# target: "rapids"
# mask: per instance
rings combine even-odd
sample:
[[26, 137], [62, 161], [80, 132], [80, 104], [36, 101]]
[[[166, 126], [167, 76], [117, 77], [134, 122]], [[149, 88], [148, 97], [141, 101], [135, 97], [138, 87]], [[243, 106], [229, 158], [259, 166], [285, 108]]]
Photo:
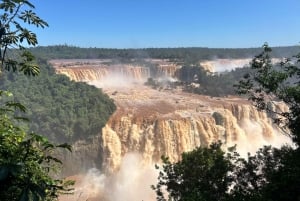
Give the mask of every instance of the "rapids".
[[[64, 196], [60, 200], [94, 200], [116, 201], [121, 200], [145, 200], [152, 201], [156, 199], [149, 185], [156, 183], [156, 173], [154, 169], [154, 164], [159, 163], [162, 155], [168, 156], [172, 162], [179, 160], [182, 152], [190, 151], [200, 146], [206, 146], [213, 142], [220, 140], [227, 146], [237, 145], [237, 149], [241, 155], [246, 157], [248, 152], [254, 153], [261, 146], [271, 144], [276, 147], [290, 142], [289, 138], [282, 134], [280, 129], [276, 127], [266, 113], [257, 111], [248, 101], [234, 96], [219, 98], [193, 94], [183, 92], [180, 87], [173, 89], [166, 88], [162, 89], [153, 89], [142, 84], [150, 75], [150, 69], [143, 66], [118, 65], [108, 66], [101, 61], [69, 62], [56, 60], [53, 64], [57, 73], [65, 74], [71, 79], [77, 81], [84, 81], [100, 88], [112, 98], [117, 106], [117, 110], [111, 117], [104, 128], [92, 140], [76, 142], [73, 146], [74, 150], [73, 154], [65, 157], [66, 168], [72, 169], [71, 173], [81, 172], [84, 174], [75, 176], [78, 181], [75, 194], [71, 196]], [[156, 76], [167, 77], [174, 77], [179, 67], [174, 64], [163, 61], [155, 60], [157, 65]], [[206, 63], [210, 69], [214, 63]], [[287, 110], [282, 105], [278, 104], [282, 110]], [[245, 64], [245, 60], [237, 62]]]

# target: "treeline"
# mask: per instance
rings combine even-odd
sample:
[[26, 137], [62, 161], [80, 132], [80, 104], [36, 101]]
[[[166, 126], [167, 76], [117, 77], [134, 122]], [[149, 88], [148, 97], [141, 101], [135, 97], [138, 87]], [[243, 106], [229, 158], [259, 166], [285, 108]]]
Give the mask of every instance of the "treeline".
[[29, 78], [20, 73], [7, 72], [2, 74], [0, 80], [0, 86], [2, 90], [7, 90], [13, 93], [15, 101], [20, 102], [26, 106], [28, 110], [26, 114], [31, 121], [28, 130], [47, 136], [48, 138], [57, 142], [73, 141], [100, 133], [102, 128], [116, 108], [112, 100], [98, 88], [83, 83], [71, 81], [67, 76], [55, 74], [54, 69], [43, 59], [38, 60], [41, 70], [39, 76]]
[[[261, 48], [206, 48], [200, 47], [178, 48], [155, 48], [133, 49], [119, 49], [97, 48], [81, 48], [72, 46], [64, 45], [57, 45], [55, 46], [36, 47], [30, 49], [34, 54], [42, 58], [47, 59], [103, 59], [107, 58], [116, 59], [129, 59], [150, 58], [178, 60], [183, 61], [186, 63], [192, 63], [197, 62], [201, 60], [209, 60], [217, 58], [248, 58], [258, 54], [261, 50]], [[300, 46], [291, 46], [289, 47], [273, 47], [272, 57], [290, 57], [296, 54], [300, 51]]]
[[[135, 63], [142, 64], [150, 68], [151, 75], [155, 75], [155, 64], [144, 60], [148, 58], [161, 59], [169, 59], [179, 63], [183, 66], [178, 73], [178, 77], [185, 85], [185, 90], [190, 92], [214, 96], [222, 96], [236, 94], [232, 86], [250, 69], [244, 68], [239, 68], [229, 72], [218, 74], [211, 74], [202, 69], [199, 65], [199, 61], [204, 60], [208, 60], [218, 58], [249, 58], [260, 53], [261, 48], [199, 48], [195, 47], [187, 48], [156, 48], [134, 49], [118, 49], [96, 48], [81, 48], [73, 46], [63, 45], [55, 45], [57, 46], [38, 47], [30, 49], [37, 57], [47, 59], [112, 59], [111, 62], [128, 63]], [[297, 54], [300, 50], [300, 46], [292, 46], [288, 47], [274, 47], [271, 56], [276, 58], [291, 57]], [[192, 83], [196, 83], [200, 84], [200, 87], [196, 87], [189, 85]], [[194, 77], [195, 75], [197, 78], [195, 81]]]
[[200, 65], [185, 65], [176, 71], [176, 76], [178, 80], [176, 82], [168, 80], [163, 79], [162, 81], [155, 76], [149, 78], [145, 84], [152, 87], [152, 88], [160, 90], [165, 89], [173, 89], [179, 86], [184, 88], [182, 89], [187, 92], [217, 97], [232, 95], [236, 95], [234, 87], [238, 82], [238, 81], [242, 79], [244, 75], [250, 73], [251, 71], [250, 67], [245, 67], [237, 68], [231, 71], [220, 73], [212, 73], [206, 70]]
[[243, 76], [251, 71], [251, 69], [247, 67], [242, 68], [237, 68], [229, 72], [220, 73], [216, 74], [213, 74], [207, 71], [199, 65], [193, 66], [184, 65], [178, 72], [178, 79], [182, 82], [184, 86], [184, 90], [194, 93], [207, 95], [216, 97], [219, 96], [235, 95], [236, 93], [234, 87], [234, 85], [238, 83], [238, 81], [242, 79]]

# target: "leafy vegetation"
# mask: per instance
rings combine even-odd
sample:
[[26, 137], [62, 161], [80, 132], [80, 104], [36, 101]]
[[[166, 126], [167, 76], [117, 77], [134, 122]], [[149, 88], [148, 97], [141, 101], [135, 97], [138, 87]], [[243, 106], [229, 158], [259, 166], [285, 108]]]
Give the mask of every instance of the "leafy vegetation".
[[[300, 54], [296, 55], [293, 59], [287, 59], [281, 62], [279, 66], [274, 67], [271, 62], [270, 53], [272, 49], [266, 45], [264, 45], [264, 51], [253, 59], [252, 64], [253, 73], [247, 73], [237, 86], [237, 92], [240, 94], [244, 94], [248, 95], [250, 100], [254, 102], [255, 106], [259, 109], [279, 115], [275, 120], [275, 122], [280, 124], [289, 128], [291, 133], [292, 138], [297, 145], [300, 145], [300, 70], [299, 66], [300, 58]], [[275, 98], [282, 101], [289, 106], [290, 111], [278, 113], [279, 112], [274, 111], [274, 103], [272, 102]]]
[[25, 75], [29, 75], [36, 76], [39, 72], [39, 68], [34, 61], [34, 58], [30, 52], [22, 45], [25, 40], [28, 46], [34, 46], [38, 44], [36, 34], [29, 30], [27, 25], [32, 25], [37, 27], [41, 27], [43, 28], [48, 26], [48, 24], [33, 12], [34, 7], [35, 6], [28, 1], [22, 0], [3, 0], [0, 4], [1, 15], [0, 18], [0, 48], [1, 70], [14, 71], [14, 72], [19, 71], [23, 72]]
[[[202, 66], [198, 65], [185, 65], [179, 70], [178, 75], [179, 79], [183, 82], [185, 87], [184, 89], [189, 92], [213, 96], [219, 96], [234, 95], [235, 91], [233, 85], [237, 83], [241, 79], [245, 73], [250, 71], [250, 69], [246, 67], [244, 68], [238, 68], [229, 72], [226, 72], [218, 74], [213, 74], [205, 70]], [[199, 85], [196, 88], [195, 83]]]
[[[220, 143], [212, 144], [209, 148], [205, 147], [200, 147], [193, 151], [188, 153], [184, 153], [181, 160], [173, 164], [163, 157], [163, 165], [158, 178], [158, 184], [152, 187], [155, 191], [157, 195], [157, 200], [174, 200], [195, 201], [201, 200], [210, 201], [219, 200], [238, 201], [242, 200], [247, 201], [263, 201], [267, 200], [274, 201], [284, 201], [300, 200], [300, 151], [299, 147], [300, 115], [300, 70], [299, 66], [300, 58], [299, 54], [292, 60], [286, 60], [281, 63], [280, 67], [271, 65], [270, 55], [271, 49], [265, 44], [263, 52], [254, 58], [251, 64], [252, 71], [244, 76], [244, 78], [237, 86], [238, 93], [248, 95], [258, 109], [276, 114], [273, 121], [289, 129], [289, 134], [295, 143], [295, 147], [285, 146], [279, 149], [268, 146], [261, 148], [253, 157], [249, 154], [247, 159], [243, 159], [235, 151], [234, 147], [230, 148], [226, 154], [222, 151]], [[275, 101], [282, 101], [289, 106], [290, 110], [285, 112], [274, 110]], [[165, 190], [168, 194], [167, 199], [164, 194]], [[214, 118], [219, 118], [216, 114]]]
[[[300, 200], [300, 145], [300, 69], [299, 65], [300, 59], [300, 54], [298, 54], [291, 59], [287, 59], [281, 62], [279, 66], [274, 67], [271, 63], [270, 54], [272, 50], [266, 43], [263, 47], [264, 51], [253, 59], [252, 64], [253, 73], [245, 75], [243, 81], [242, 79], [237, 87], [238, 93], [248, 95], [250, 99], [258, 109], [266, 111], [274, 115], [274, 122], [284, 128], [288, 128], [287, 135], [289, 135], [295, 144], [295, 149], [283, 147], [282, 149], [273, 149], [266, 153], [261, 156], [255, 156], [259, 159], [258, 162], [262, 161], [266, 161], [266, 164], [262, 167], [268, 170], [263, 178], [266, 182], [260, 189], [262, 200]], [[275, 110], [274, 104], [277, 104], [273, 101], [282, 101], [289, 107], [289, 111], [285, 112]]]
[[[31, 52], [38, 57], [46, 59], [111, 59], [110, 63], [130, 63], [144, 66], [149, 68], [151, 77], [158, 85], [153, 87], [159, 88], [162, 83], [158, 83], [156, 79], [157, 77], [157, 67], [152, 63], [144, 60], [148, 58], [167, 59], [177, 63], [183, 67], [177, 72], [177, 74], [179, 79], [185, 87], [185, 90], [190, 92], [195, 93], [213, 96], [223, 96], [236, 94], [233, 85], [236, 84], [242, 78], [244, 74], [249, 73], [250, 68], [238, 68], [229, 72], [226, 72], [218, 74], [212, 74], [206, 71], [199, 65], [199, 61], [215, 59], [216, 58], [248, 58], [259, 53], [260, 49], [258, 48], [227, 49], [217, 48], [158, 48], [136, 49], [116, 49], [94, 48], [82, 48], [65, 45], [57, 45], [59, 46], [37, 47], [31, 49]], [[291, 47], [275, 47], [272, 56], [276, 58], [283, 57], [289, 57], [300, 51], [300, 47], [296, 46]], [[190, 83], [195, 83], [200, 84], [200, 87], [195, 87]], [[194, 79], [196, 74], [197, 80]]]
[[[207, 201], [219, 201], [226, 200], [227, 192], [232, 181], [232, 178], [228, 176], [228, 173], [233, 171], [233, 166], [230, 160], [225, 155], [221, 148], [221, 143], [216, 143], [209, 146], [211, 147], [200, 148], [188, 153], [182, 153], [182, 159], [178, 162], [173, 164], [167, 159], [169, 158], [162, 157], [163, 163], [163, 168], [158, 177], [159, 181], [157, 185], [152, 187], [156, 192], [157, 196], [157, 200], [161, 201], [170, 200]], [[168, 199], [165, 198], [163, 187], [166, 187], [168, 194]]]
[[[23, 117], [21, 113], [25, 112], [26, 107], [19, 103], [11, 99], [11, 92], [0, 90], [0, 200], [7, 201], [26, 201], [55, 200], [62, 193], [68, 193], [73, 190], [69, 187], [75, 183], [72, 181], [65, 181], [60, 179], [56, 179], [52, 176], [57, 169], [57, 164], [61, 164], [61, 161], [54, 156], [54, 152], [59, 148], [67, 149], [71, 151], [70, 145], [66, 144], [55, 145], [51, 143], [45, 138], [32, 132], [28, 132], [23, 126], [28, 119]], [[1, 76], [4, 76], [6, 71], [21, 72], [25, 75], [30, 76], [35, 76], [39, 74], [40, 68], [36, 65], [33, 55], [22, 46], [25, 40], [29, 46], [35, 46], [37, 43], [36, 35], [28, 29], [29, 25], [33, 25], [37, 27], [44, 27], [49, 25], [33, 12], [34, 7], [28, 0], [3, 0], [0, 4], [0, 48], [1, 70]], [[23, 124], [19, 124], [20, 120]]]
[[65, 181], [57, 179], [53, 179], [49, 174], [55, 174], [58, 167], [62, 162], [53, 156], [54, 152], [58, 148], [63, 148], [71, 151], [70, 145], [65, 144], [55, 145], [49, 142], [46, 138], [34, 133], [27, 134], [24, 128], [17, 126], [18, 121], [27, 121], [29, 120], [21, 116], [15, 116], [15, 111], [25, 112], [25, 107], [22, 105], [7, 98], [7, 96], [12, 96], [11, 92], [0, 91], [0, 165], [0, 200], [6, 201], [11, 201], [18, 200], [22, 201], [33, 200], [52, 200], [57, 198], [59, 193], [67, 193], [72, 191], [71, 185], [73, 185], [74, 181]]
[[84, 139], [90, 136], [95, 135], [100, 133], [102, 128], [116, 108], [112, 100], [99, 89], [84, 83], [70, 81], [67, 76], [55, 74], [54, 69], [43, 60], [39, 60], [39, 64], [41, 68], [41, 72], [39, 76], [33, 78], [29, 78], [20, 74], [10, 73], [3, 75], [0, 81], [0, 86], [4, 89], [11, 91], [15, 96], [15, 100], [23, 103], [28, 108], [27, 117], [32, 121], [29, 125], [29, 130], [40, 133], [57, 142], [71, 142], [80, 139]]
[[[247, 67], [242, 68], [238, 68], [229, 72], [220, 73], [218, 74], [214, 74], [210, 72], [205, 70], [202, 66], [198, 65], [185, 65], [176, 71], [178, 81], [163, 79], [164, 80], [157, 79], [150, 77], [144, 84], [150, 86], [155, 89], [170, 89], [178, 87], [178, 86], [183, 87], [183, 90], [192, 93], [207, 95], [217, 97], [221, 96], [234, 95], [236, 94], [233, 86], [238, 83], [238, 80], [242, 79], [244, 74], [251, 72], [251, 69]], [[155, 75], [155, 73], [152, 74]]]
[[[72, 46], [64, 45], [56, 45], [58, 46], [36, 47], [30, 49], [32, 53], [38, 57], [46, 59], [75, 59], [73, 58], [82, 59], [105, 59], [109, 58], [113, 59], [117, 59], [121, 61], [128, 61], [131, 59], [141, 59], [150, 58], [165, 59], [169, 59], [183, 63], [188, 64], [194, 64], [202, 60], [211, 60], [217, 58], [247, 58], [252, 57], [260, 53], [260, 48], [203, 48], [199, 47], [183, 48], [157, 48], [135, 49], [118, 49], [96, 48], [81, 48]], [[274, 57], [288, 57], [295, 54], [300, 51], [300, 46], [292, 46], [290, 47], [274, 47], [273, 53]]]

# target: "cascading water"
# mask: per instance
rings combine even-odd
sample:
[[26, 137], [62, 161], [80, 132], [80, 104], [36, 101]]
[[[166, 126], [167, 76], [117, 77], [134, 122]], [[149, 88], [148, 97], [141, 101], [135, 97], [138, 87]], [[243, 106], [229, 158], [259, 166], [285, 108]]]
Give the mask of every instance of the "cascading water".
[[[76, 162], [80, 166], [77, 159], [90, 157], [90, 160], [96, 160], [101, 156], [101, 165], [103, 174], [93, 168], [86, 176], [95, 179], [98, 191], [91, 187], [83, 187], [93, 180], [82, 179], [82, 183], [78, 185], [75, 195], [71, 198], [66, 197], [61, 199], [72, 200], [75, 196], [77, 200], [85, 200], [92, 197], [108, 201], [129, 200], [145, 200], [152, 201], [156, 198], [149, 186], [155, 183], [156, 176], [153, 165], [160, 162], [161, 155], [167, 155], [171, 161], [178, 161], [182, 152], [190, 151], [199, 146], [206, 146], [212, 142], [220, 140], [228, 146], [236, 144], [239, 152], [246, 156], [247, 152], [254, 152], [263, 145], [270, 144], [277, 146], [290, 142], [289, 138], [281, 134], [280, 130], [275, 126], [265, 113], [259, 112], [245, 100], [236, 97], [216, 98], [182, 92], [180, 89], [160, 90], [152, 89], [136, 82], [145, 81], [149, 76], [150, 70], [143, 67], [123, 66], [105, 67], [87, 66], [75, 67], [71, 66], [56, 68], [57, 73], [65, 74], [75, 81], [86, 81], [97, 86], [108, 86], [107, 88], [103, 87], [104, 91], [114, 99], [118, 110], [113, 114], [100, 134], [90, 144], [78, 143], [74, 145]], [[164, 71], [162, 66], [156, 69], [164, 75], [175, 76], [176, 66], [168, 65]], [[114, 80], [113, 76], [118, 75], [128, 79], [123, 82], [133, 82], [127, 87], [123, 84], [111, 85], [105, 85], [106, 82], [120, 81], [120, 79]], [[75, 164], [71, 159], [67, 159], [66, 164]], [[88, 154], [89, 149], [97, 150]], [[94, 190], [90, 194], [88, 188]], [[98, 163], [95, 161], [91, 164]]]

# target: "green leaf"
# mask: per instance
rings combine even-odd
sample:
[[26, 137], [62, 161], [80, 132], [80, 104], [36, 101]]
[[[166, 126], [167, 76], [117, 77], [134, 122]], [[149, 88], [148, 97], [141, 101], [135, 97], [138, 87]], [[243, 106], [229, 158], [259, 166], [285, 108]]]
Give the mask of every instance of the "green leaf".
[[23, 3], [27, 5], [31, 8], [34, 9], [36, 7], [34, 5], [29, 2], [30, 1], [24, 0], [26, 1], [22, 1]]
[[39, 65], [27, 63], [21, 63], [19, 64], [21, 68], [20, 67], [20, 71], [24, 73], [24, 75], [31, 76], [37, 76], [40, 72], [40, 70], [38, 66]]
[[43, 136], [33, 133], [30, 133], [31, 139], [35, 141], [36, 142], [49, 143], [47, 138]]
[[4, 65], [5, 65], [4, 69], [8, 71], [12, 70], [14, 72], [18, 71], [17, 70], [17, 63], [18, 65], [17, 61], [16, 61], [9, 59], [5, 61]]
[[53, 144], [46, 142], [48, 143], [43, 144], [44, 147], [43, 150], [48, 150], [49, 148], [53, 149], [55, 146]]
[[12, 107], [16, 110], [17, 109], [23, 112], [26, 112], [26, 107], [20, 103], [16, 102], [6, 102], [5, 106], [6, 105], [8, 107]]

